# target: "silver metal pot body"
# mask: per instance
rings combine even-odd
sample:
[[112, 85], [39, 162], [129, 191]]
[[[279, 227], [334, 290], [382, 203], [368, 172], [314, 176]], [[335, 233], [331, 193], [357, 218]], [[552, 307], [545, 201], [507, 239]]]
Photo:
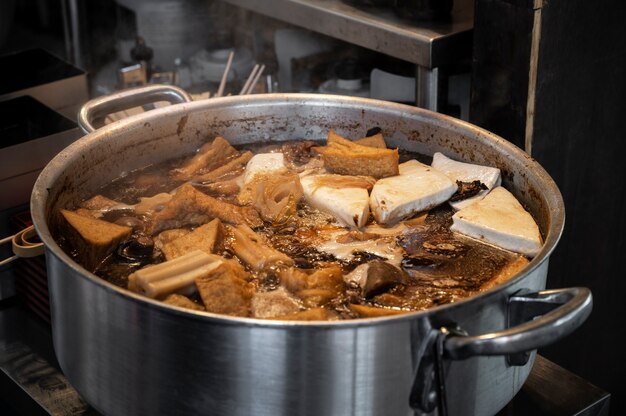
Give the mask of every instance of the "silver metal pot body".
[[[537, 291], [545, 288], [548, 259], [562, 232], [564, 211], [560, 193], [546, 172], [523, 152], [497, 136], [464, 122], [414, 107], [360, 98], [316, 95], [278, 94], [230, 97], [172, 105], [113, 123], [85, 136], [59, 154], [40, 175], [33, 192], [31, 209], [35, 226], [46, 247], [54, 345], [61, 368], [74, 387], [96, 410], [108, 415], [151, 415], [196, 414], [219, 415], [411, 415], [409, 399], [430, 330], [454, 323], [472, 336], [506, 329], [509, 299], [522, 288]], [[534, 215], [546, 239], [545, 247], [523, 272], [504, 285], [457, 303], [396, 317], [322, 323], [268, 321], [220, 316], [180, 309], [149, 300], [114, 286], [86, 271], [59, 248], [51, 234], [59, 207], [71, 205], [125, 172], [190, 152], [218, 134], [235, 144], [290, 139], [324, 139], [329, 128], [353, 138], [374, 126], [381, 127], [389, 145], [427, 154], [440, 151], [456, 159], [500, 167], [505, 184]], [[459, 360], [445, 360], [445, 395], [449, 414], [492, 415], [502, 408], [522, 386], [531, 368], [534, 354], [525, 366], [510, 366], [504, 356], [482, 356]]]

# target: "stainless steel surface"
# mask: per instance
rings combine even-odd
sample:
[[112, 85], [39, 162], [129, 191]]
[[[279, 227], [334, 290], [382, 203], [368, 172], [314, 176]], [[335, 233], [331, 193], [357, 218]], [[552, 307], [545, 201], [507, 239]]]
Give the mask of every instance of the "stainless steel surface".
[[[94, 416], [100, 415], [83, 400], [62, 373], [54, 355], [50, 327], [31, 312], [15, 297], [13, 300], [0, 302], [0, 358], [0, 390], [0, 413], [16, 416], [71, 416]], [[608, 416], [610, 394], [540, 356], [537, 355], [530, 374], [521, 390], [497, 416], [562, 416], [567, 415]]]
[[[428, 68], [436, 67], [457, 61], [460, 56], [469, 56], [471, 49], [463, 47], [463, 42], [470, 39], [473, 26], [473, 0], [456, 0], [452, 14], [452, 19], [448, 22], [417, 22], [397, 17], [391, 8], [359, 8], [337, 0], [276, 0], [271, 2], [248, 0], [222, 0], [231, 4], [329, 36], [376, 51]], [[471, 47], [471, 42], [466, 45]]]
[[145, 87], [123, 90], [113, 94], [100, 97], [89, 101], [83, 105], [78, 115], [78, 126], [86, 133], [93, 132], [97, 127], [94, 122], [98, 119], [104, 119], [105, 116], [115, 112], [120, 111], [147, 104], [163, 101], [174, 103], [191, 102], [192, 98], [187, 92], [175, 86], [163, 85], [150, 85]]
[[418, 65], [416, 73], [416, 106], [424, 108], [434, 111], [437, 111], [439, 107], [439, 68], [433, 68], [431, 69], [419, 66]]
[[[515, 294], [509, 298], [509, 328], [498, 332], [473, 336], [454, 336], [447, 338], [444, 344], [444, 353], [448, 357], [455, 359], [463, 359], [475, 356], [488, 355], [505, 355], [534, 350], [550, 344], [567, 335], [580, 326], [591, 312], [592, 306], [591, 291], [586, 288], [569, 288], [545, 291], [529, 294]], [[517, 325], [510, 320], [524, 322]], [[537, 305], [543, 306], [540, 310]]]
[[[55, 350], [64, 374], [88, 402], [105, 414], [160, 414], [208, 412], [233, 415], [410, 415], [409, 398], [420, 359], [429, 353], [425, 341], [441, 327], [455, 325], [474, 336], [506, 329], [510, 297], [522, 290], [536, 292], [545, 288], [549, 256], [556, 246], [563, 228], [564, 212], [561, 196], [554, 182], [533, 159], [501, 138], [468, 123], [414, 107], [374, 100], [315, 94], [272, 94], [229, 97], [171, 105], [123, 120], [93, 132], [58, 155], [38, 179], [31, 201], [33, 221], [46, 248]], [[120, 172], [190, 153], [206, 140], [219, 134], [237, 144], [257, 141], [324, 138], [330, 126], [348, 137], [373, 126], [380, 126], [390, 145], [429, 154], [440, 150], [452, 158], [500, 167], [505, 184], [534, 215], [545, 237], [544, 248], [521, 273], [507, 283], [457, 303], [395, 317], [335, 322], [287, 322], [228, 317], [189, 311], [155, 302], [114, 286], [84, 270], [56, 245], [49, 228], [57, 219], [56, 209], [86, 197], [92, 190], [116, 177]], [[532, 358], [526, 366], [508, 366], [505, 356], [481, 356], [459, 361], [445, 361], [444, 381], [449, 414], [493, 415], [504, 406], [522, 386], [532, 366]]]
[[418, 87], [416, 105], [420, 107], [435, 111], [439, 110], [438, 96], [439, 84], [438, 67], [457, 62], [471, 56], [471, 34], [473, 26], [473, 0], [455, 0], [450, 21], [415, 21], [398, 17], [391, 8], [377, 7], [360, 8], [338, 0], [280, 0], [269, 2], [249, 0], [222, 0], [231, 4], [329, 36], [416, 64], [418, 67], [417, 80]]
[[506, 356], [508, 364], [512, 366], [524, 366], [529, 362], [533, 351], [563, 338], [581, 325], [591, 312], [592, 306], [591, 292], [586, 288], [567, 288], [530, 293], [518, 292], [509, 298], [507, 313], [509, 326], [504, 330], [485, 334], [470, 336], [462, 329], [455, 327], [449, 328], [443, 327], [429, 337], [426, 341], [435, 352], [431, 355], [425, 354], [420, 358], [410, 402], [413, 408], [426, 412], [431, 412], [437, 408], [439, 416], [446, 416], [448, 407], [446, 393], [447, 387], [444, 381], [446, 372], [443, 363], [444, 359], [461, 360], [478, 356]]

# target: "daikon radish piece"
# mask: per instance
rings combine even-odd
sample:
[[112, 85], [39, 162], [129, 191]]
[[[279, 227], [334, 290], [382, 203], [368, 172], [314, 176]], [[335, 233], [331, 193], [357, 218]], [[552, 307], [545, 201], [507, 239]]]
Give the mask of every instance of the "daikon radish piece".
[[471, 182], [478, 180], [488, 188], [481, 191], [474, 196], [457, 201], [450, 201], [450, 205], [457, 211], [468, 206], [477, 201], [485, 197], [489, 191], [501, 185], [501, 177], [500, 170], [497, 168], [462, 162], [451, 159], [437, 151], [433, 156], [433, 160], [431, 166], [440, 171], [454, 181]]
[[450, 229], [454, 231], [496, 246], [501, 248], [533, 257], [538, 254], [542, 246], [542, 238], [538, 227], [531, 214], [527, 212], [515, 197], [509, 191], [502, 187], [497, 187], [481, 200], [459, 211], [452, 216], [453, 223]]
[[374, 186], [370, 195], [370, 208], [378, 224], [394, 224], [418, 213], [432, 208], [448, 200], [457, 191], [457, 185], [445, 175], [431, 167], [415, 160], [411, 160], [399, 165], [400, 174], [378, 180]]

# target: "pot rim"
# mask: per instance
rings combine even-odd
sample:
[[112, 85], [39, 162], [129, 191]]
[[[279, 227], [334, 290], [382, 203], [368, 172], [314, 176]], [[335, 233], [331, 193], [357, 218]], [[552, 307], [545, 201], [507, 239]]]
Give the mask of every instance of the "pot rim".
[[[132, 116], [112, 123], [82, 137], [70, 145], [53, 158], [40, 174], [33, 188], [31, 199], [31, 214], [33, 223], [41, 240], [45, 244], [46, 255], [54, 255], [73, 270], [93, 284], [100, 286], [113, 295], [131, 299], [149, 308], [189, 318], [227, 325], [241, 325], [257, 327], [289, 328], [300, 327], [331, 328], [339, 327], [346, 328], [379, 325], [423, 318], [429, 315], [452, 310], [474, 302], [482, 302], [497, 296], [507, 288], [514, 285], [526, 275], [536, 270], [553, 252], [563, 232], [565, 213], [562, 196], [555, 182], [540, 164], [521, 149], [497, 135], [465, 121], [418, 107], [375, 99], [348, 96], [302, 93], [274, 93], [240, 96], [220, 97], [186, 103], [174, 104]], [[264, 106], [279, 105], [294, 105], [299, 103], [308, 106], [312, 105], [347, 104], [357, 108], [386, 109], [400, 115], [407, 113], [418, 115], [433, 126], [468, 134], [502, 149], [524, 162], [525, 167], [544, 184], [543, 194], [548, 196], [551, 220], [547, 227], [542, 249], [521, 272], [507, 281], [478, 294], [450, 303], [436, 306], [423, 310], [381, 317], [331, 321], [290, 321], [231, 316], [192, 310], [171, 305], [145, 297], [115, 285], [86, 270], [63, 251], [53, 238], [49, 229], [46, 213], [48, 191], [60, 175], [59, 171], [66, 164], [71, 162], [74, 155], [100, 141], [126, 133], [165, 116], [172, 117], [197, 111], [216, 110], [225, 107], [233, 108], [254, 105]]]

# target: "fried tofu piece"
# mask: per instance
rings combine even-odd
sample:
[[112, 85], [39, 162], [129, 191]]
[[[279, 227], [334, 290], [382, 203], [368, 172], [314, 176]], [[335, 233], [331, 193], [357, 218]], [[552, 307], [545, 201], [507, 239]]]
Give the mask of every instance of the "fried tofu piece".
[[61, 213], [66, 222], [68, 230], [67, 234], [69, 242], [77, 252], [81, 263], [90, 271], [94, 271], [99, 264], [111, 253], [116, 249], [118, 245], [132, 235], [132, 228], [115, 224], [102, 220], [81, 215], [65, 209], [61, 209]]
[[292, 293], [301, 299], [304, 305], [308, 307], [321, 307], [340, 294], [344, 286], [341, 268], [337, 266], [332, 266], [316, 270], [312, 273], [308, 273], [304, 270], [293, 268], [284, 269], [279, 272], [280, 279], [283, 286]]
[[222, 238], [223, 234], [221, 221], [217, 218], [180, 237], [163, 245], [162, 250], [167, 260], [171, 260], [194, 250], [199, 249], [209, 254], [214, 253], [216, 245]]
[[202, 185], [203, 190], [207, 192], [211, 196], [215, 195], [216, 196], [226, 197], [233, 200], [238, 196], [241, 190], [240, 182], [238, 177], [230, 179], [222, 180], [205, 184]]
[[224, 164], [202, 175], [195, 177], [195, 180], [201, 182], [213, 182], [224, 179], [224, 177], [230, 177], [241, 174], [246, 165], [253, 155], [252, 151], [247, 151], [237, 156], [232, 158]]
[[250, 316], [251, 310], [251, 301], [254, 291], [252, 284], [241, 278], [231, 264], [225, 262], [221, 265], [195, 280], [196, 286], [206, 310], [209, 312], [234, 316]]
[[163, 302], [167, 304], [184, 308], [200, 311], [205, 311], [205, 308], [187, 297], [183, 295], [177, 294], [170, 294]]
[[371, 136], [364, 137], [355, 141], [355, 143], [361, 145], [375, 148], [386, 149], [387, 147], [384, 137], [381, 132]]
[[229, 158], [239, 153], [229, 142], [218, 135], [213, 141], [202, 146], [196, 155], [188, 161], [180, 168], [176, 170], [174, 177], [179, 180], [188, 180], [198, 173], [203, 171], [208, 172], [226, 163]]
[[160, 211], [153, 216], [150, 230], [152, 234], [171, 228], [180, 228], [192, 226], [198, 226], [207, 223], [217, 217], [223, 222], [230, 224], [246, 224], [254, 227], [259, 226], [263, 223], [257, 211], [250, 207], [242, 207], [219, 200], [203, 193], [188, 183], [181, 186], [167, 205]]
[[314, 147], [313, 150], [322, 156], [325, 166], [330, 172], [346, 175], [359, 176], [357, 175], [370, 176], [377, 178], [382, 178], [397, 175], [399, 172], [399, 155], [397, 149], [377, 148], [357, 143], [344, 138], [330, 130], [328, 134], [327, 142], [326, 146]]
[[160, 232], [154, 239], [155, 247], [162, 250], [165, 245], [191, 232], [189, 229], [179, 228], [181, 229], [171, 229]]

